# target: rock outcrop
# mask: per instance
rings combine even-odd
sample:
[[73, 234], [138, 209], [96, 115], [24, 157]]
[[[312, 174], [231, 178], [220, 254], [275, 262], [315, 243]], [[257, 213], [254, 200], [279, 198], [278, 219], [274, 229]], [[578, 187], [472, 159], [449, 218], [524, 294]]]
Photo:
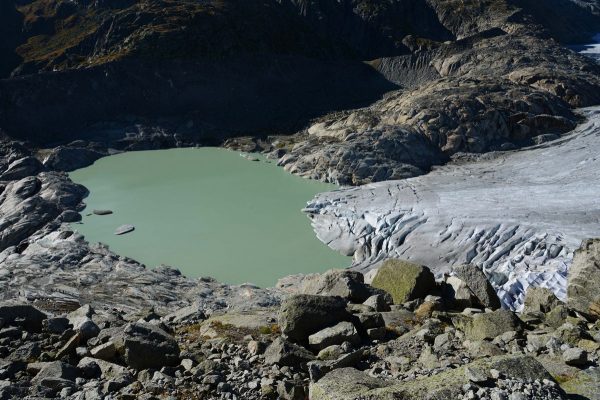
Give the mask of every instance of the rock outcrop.
[[600, 284], [600, 240], [596, 239], [592, 239], [584, 241], [579, 249], [575, 252], [569, 274], [568, 285], [567, 290], [569, 306], [586, 315], [596, 318], [600, 318], [600, 293], [598, 293], [598, 288]]

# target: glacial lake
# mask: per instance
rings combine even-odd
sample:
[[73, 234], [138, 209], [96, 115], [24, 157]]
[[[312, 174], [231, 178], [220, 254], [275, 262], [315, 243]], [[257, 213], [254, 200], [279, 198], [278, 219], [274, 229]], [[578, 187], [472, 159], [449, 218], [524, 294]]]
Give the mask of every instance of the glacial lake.
[[[273, 286], [279, 278], [292, 274], [317, 272], [348, 266], [352, 260], [330, 249], [316, 238], [308, 218], [301, 210], [314, 195], [320, 192], [334, 190], [336, 186], [309, 180], [292, 175], [264, 159], [252, 161], [233, 151], [217, 148], [191, 148], [153, 151], [130, 152], [102, 158], [90, 166], [70, 173], [72, 180], [85, 186], [90, 192], [81, 222], [72, 227], [83, 234], [90, 243], [100, 242], [109, 245], [110, 249], [118, 254], [132, 258], [151, 268], [163, 264], [175, 267], [188, 277], [213, 277], [219, 281], [234, 284], [249, 282], [264, 287]], [[114, 233], [118, 227], [126, 224], [135, 225], [135, 231], [119, 236]], [[106, 209], [114, 211], [109, 215], [90, 215], [94, 209]]]

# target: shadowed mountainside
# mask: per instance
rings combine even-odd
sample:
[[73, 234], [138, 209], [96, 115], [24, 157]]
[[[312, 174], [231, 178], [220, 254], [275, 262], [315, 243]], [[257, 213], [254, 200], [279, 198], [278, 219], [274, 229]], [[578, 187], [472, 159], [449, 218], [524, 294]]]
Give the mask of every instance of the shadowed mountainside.
[[83, 138], [100, 146], [124, 149], [156, 148], [201, 143], [217, 144], [229, 137], [300, 133], [291, 140], [290, 147], [278, 146], [276, 155], [288, 170], [318, 179], [351, 184], [419, 175], [460, 151], [479, 152], [531, 144], [534, 137], [547, 133], [558, 134], [571, 130], [578, 119], [568, 108], [592, 105], [600, 101], [599, 66], [563, 48], [558, 42], [583, 41], [600, 29], [598, 0], [557, 0], [542, 3], [501, 0], [395, 0], [382, 2], [367, 0], [260, 0], [105, 0], [101, 1], [19, 0], [3, 4], [2, 27], [7, 38], [0, 50], [4, 79], [0, 80], [0, 128], [14, 138], [31, 141], [35, 147], [48, 147]]

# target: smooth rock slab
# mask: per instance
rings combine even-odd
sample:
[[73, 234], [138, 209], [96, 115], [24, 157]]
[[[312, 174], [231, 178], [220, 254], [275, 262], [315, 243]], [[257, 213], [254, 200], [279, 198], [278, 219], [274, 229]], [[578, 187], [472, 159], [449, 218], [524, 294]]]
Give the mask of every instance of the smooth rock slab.
[[113, 213], [113, 211], [111, 210], [97, 209], [95, 209], [91, 212], [95, 215], [99, 215], [101, 216], [105, 215], [109, 215]]
[[341, 345], [342, 343], [347, 341], [355, 345], [360, 343], [360, 337], [354, 325], [350, 322], [344, 321], [313, 334], [308, 337], [310, 347], [315, 351], [319, 351], [332, 345]]
[[114, 234], [117, 235], [122, 235], [128, 233], [129, 233], [135, 230], [135, 226], [131, 225], [122, 225], [115, 230]]

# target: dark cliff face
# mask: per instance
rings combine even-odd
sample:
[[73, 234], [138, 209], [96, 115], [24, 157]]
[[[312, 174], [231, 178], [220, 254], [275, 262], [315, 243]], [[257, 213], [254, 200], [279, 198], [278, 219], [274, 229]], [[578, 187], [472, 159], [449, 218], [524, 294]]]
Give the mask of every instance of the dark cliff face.
[[401, 42], [408, 35], [437, 41], [444, 41], [453, 39], [453, 34], [443, 26], [432, 8], [423, 0], [403, 0], [387, 1], [365, 0], [286, 0], [295, 6], [300, 14], [317, 32], [326, 37], [344, 43], [361, 59], [372, 59], [409, 53], [409, 49]]
[[9, 1], [0, 2], [0, 38], [2, 38], [0, 41], [0, 78], [10, 75], [8, 74], [21, 63], [21, 59], [17, 54], [15, 50], [17, 46], [23, 41], [22, 33], [23, 17], [17, 10], [14, 5]]
[[577, 43], [589, 41], [590, 37], [600, 32], [598, 30], [600, 27], [600, 1], [596, 0], [511, 0], [510, 3], [517, 7], [523, 7], [525, 15], [531, 17], [531, 21], [536, 23], [546, 29], [549, 35], [563, 43]]
[[335, 111], [369, 105], [402, 82], [421, 82], [410, 70], [396, 72], [406, 79], [394, 79], [373, 68], [384, 57], [407, 55], [422, 60], [425, 80], [438, 74], [421, 51], [438, 47], [448, 40], [464, 47], [458, 40], [492, 32], [496, 35], [519, 31], [527, 35], [550, 35], [569, 42], [574, 36], [567, 23], [553, 17], [551, 4], [564, 10], [563, 21], [581, 21], [582, 32], [600, 31], [596, 0], [553, 0], [542, 5], [532, 0], [341, 0], [78, 0], [14, 0], [0, 2], [0, 78], [0, 127], [12, 135], [44, 144], [65, 141], [85, 135], [95, 124], [111, 121], [130, 123], [139, 120], [168, 127], [176, 132], [193, 132], [196, 138], [221, 138], [244, 134], [292, 133], [306, 125], [310, 119]]

